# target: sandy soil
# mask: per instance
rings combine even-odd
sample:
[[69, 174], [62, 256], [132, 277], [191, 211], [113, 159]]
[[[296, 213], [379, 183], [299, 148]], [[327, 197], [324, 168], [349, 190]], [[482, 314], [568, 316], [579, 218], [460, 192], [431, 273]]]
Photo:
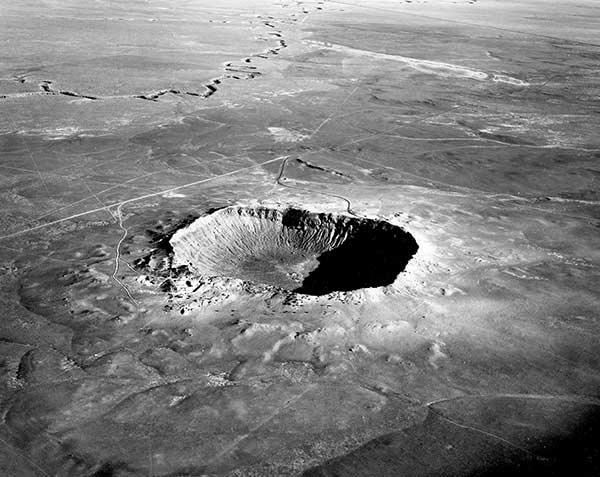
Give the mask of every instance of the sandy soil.
[[[513, 474], [598, 475], [600, 379], [599, 102], [597, 21], [600, 10], [594, 1], [393, 0], [347, 1], [80, 1], [18, 0], [0, 5], [0, 295], [2, 314], [0, 321], [0, 474], [14, 476], [499, 475]], [[275, 274], [263, 267], [282, 261], [280, 249], [232, 263], [247, 274], [234, 274], [219, 266], [182, 270], [174, 260], [173, 237], [219, 210], [291, 209], [385, 223], [411, 234], [419, 248], [394, 279], [376, 287], [308, 294], [293, 292], [292, 282], [302, 280], [319, 265], [285, 257]], [[236, 224], [236, 246], [215, 254], [237, 256], [247, 238]], [[274, 285], [284, 273], [292, 281], [282, 288]]]

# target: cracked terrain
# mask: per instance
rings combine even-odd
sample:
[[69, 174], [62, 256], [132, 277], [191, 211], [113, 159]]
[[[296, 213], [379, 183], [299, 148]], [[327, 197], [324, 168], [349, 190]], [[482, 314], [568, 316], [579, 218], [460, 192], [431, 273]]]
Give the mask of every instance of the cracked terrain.
[[569, 2], [470, 0], [287, 1], [283, 0], [162, 1], [16, 0], [0, 7], [0, 304], [0, 474], [10, 476], [194, 476], [599, 475], [600, 463], [597, 446], [600, 422], [600, 242], [600, 167], [597, 7], [589, 0]]

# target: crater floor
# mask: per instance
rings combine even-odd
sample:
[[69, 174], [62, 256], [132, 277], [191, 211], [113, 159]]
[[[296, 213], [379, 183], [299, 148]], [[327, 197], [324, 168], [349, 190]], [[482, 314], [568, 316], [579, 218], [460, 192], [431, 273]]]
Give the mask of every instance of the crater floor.
[[406, 0], [308, 0], [288, 3], [274, 0], [167, 1], [15, 0], [0, 6], [0, 412], [0, 475], [70, 477], [360, 475], [599, 475], [598, 432], [600, 396], [599, 98], [597, 5], [594, 1]]

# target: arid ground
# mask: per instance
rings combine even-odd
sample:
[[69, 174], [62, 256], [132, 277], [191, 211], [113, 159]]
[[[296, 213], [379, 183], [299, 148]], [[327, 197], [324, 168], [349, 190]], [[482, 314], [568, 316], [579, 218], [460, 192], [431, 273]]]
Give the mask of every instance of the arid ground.
[[285, 0], [16, 0], [0, 4], [0, 474], [8, 476], [339, 476], [600, 475], [600, 395], [600, 6], [596, 1], [408, 0], [291, 1]]

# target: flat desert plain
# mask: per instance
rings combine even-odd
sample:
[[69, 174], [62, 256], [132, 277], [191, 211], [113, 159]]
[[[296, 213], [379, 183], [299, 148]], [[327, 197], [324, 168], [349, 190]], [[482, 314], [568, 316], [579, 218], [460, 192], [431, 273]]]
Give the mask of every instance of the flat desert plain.
[[424, 0], [306, 1], [270, 0], [16, 0], [0, 4], [0, 474], [8, 476], [383, 476], [600, 475], [600, 395], [600, 5], [595, 1]]

